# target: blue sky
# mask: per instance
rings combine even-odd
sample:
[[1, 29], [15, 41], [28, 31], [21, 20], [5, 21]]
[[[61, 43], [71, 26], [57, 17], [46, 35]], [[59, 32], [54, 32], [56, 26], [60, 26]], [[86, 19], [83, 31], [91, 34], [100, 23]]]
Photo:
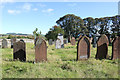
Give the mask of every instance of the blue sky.
[[74, 14], [82, 18], [91, 17], [96, 18], [110, 16], [114, 16], [118, 14], [118, 3], [116, 2], [15, 2], [11, 3], [8, 3], [4, 4], [1, 6], [2, 10], [2, 31], [1, 29], [0, 33], [8, 33], [12, 32], [19, 33], [32, 34], [33, 30], [35, 30], [35, 28], [39, 28], [37, 29], [41, 30], [42, 34], [46, 34], [52, 26], [56, 25], [56, 21], [61, 17], [67, 14]]

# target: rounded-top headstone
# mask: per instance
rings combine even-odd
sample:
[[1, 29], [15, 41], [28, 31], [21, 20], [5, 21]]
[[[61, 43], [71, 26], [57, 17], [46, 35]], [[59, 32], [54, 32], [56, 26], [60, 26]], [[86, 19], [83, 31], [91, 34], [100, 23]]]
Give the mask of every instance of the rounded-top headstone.
[[47, 48], [46, 41], [44, 39], [40, 38], [39, 38], [36, 43], [35, 50], [35, 62], [47, 61]]
[[120, 37], [116, 37], [113, 41], [112, 46], [112, 58], [110, 59], [120, 59]]
[[7, 48], [8, 47], [8, 43], [6, 39], [3, 39], [2, 42], [2, 48]]
[[74, 37], [72, 37], [71, 42], [72, 45], [75, 45], [76, 42]]
[[21, 41], [20, 41], [13, 43], [13, 59], [15, 60], [19, 59], [21, 61], [26, 61], [26, 46], [25, 42]]
[[97, 45], [97, 50], [96, 59], [106, 59], [108, 55], [108, 48], [109, 42], [107, 37], [104, 33], [98, 40]]
[[13, 43], [17, 42], [16, 41], [16, 38], [12, 38], [11, 41], [11, 48], [13, 48]]

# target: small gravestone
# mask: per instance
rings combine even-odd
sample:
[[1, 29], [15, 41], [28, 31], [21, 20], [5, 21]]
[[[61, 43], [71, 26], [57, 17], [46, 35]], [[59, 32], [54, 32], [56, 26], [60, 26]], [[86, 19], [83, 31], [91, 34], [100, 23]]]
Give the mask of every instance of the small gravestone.
[[95, 35], [93, 38], [93, 48], [96, 48], [97, 46], [97, 40]]
[[24, 42], [23, 38], [22, 40], [21, 38], [20, 41]]
[[71, 45], [75, 45], [76, 42], [74, 37], [72, 37], [71, 41]]
[[13, 48], [13, 43], [17, 42], [16, 41], [16, 38], [12, 38], [11, 41], [11, 48]]
[[61, 48], [64, 48], [63, 38], [63, 34], [59, 33], [57, 38], [60, 39], [61, 43]]
[[55, 44], [55, 48], [57, 49], [61, 48], [61, 41], [58, 37]]
[[19, 59], [18, 60], [22, 61], [26, 61], [26, 46], [25, 42], [21, 41], [19, 41], [14, 43], [13, 44], [13, 59], [15, 60]]
[[64, 44], [67, 44], [68, 43], [68, 39], [64, 39]]
[[79, 40], [77, 46], [77, 60], [86, 59], [88, 59], [90, 56], [90, 41], [88, 37], [85, 36], [80, 39]]
[[2, 42], [2, 48], [7, 48], [8, 47], [8, 43], [6, 39], [3, 39]]
[[49, 39], [49, 43], [48, 41], [49, 45], [50, 45], [54, 44], [53, 43], [52, 39]]
[[47, 61], [47, 45], [45, 40], [41, 38], [37, 39], [37, 40], [35, 48], [35, 62], [46, 61]]
[[113, 42], [112, 45], [112, 59], [118, 59], [119, 58], [120, 60], [120, 37], [116, 37]]
[[39, 38], [40, 37], [36, 37], [34, 40], [34, 44], [36, 47], [36, 43]]
[[96, 59], [106, 59], [108, 55], [108, 48], [109, 42], [107, 36], [103, 34], [98, 40], [97, 44], [97, 48]]

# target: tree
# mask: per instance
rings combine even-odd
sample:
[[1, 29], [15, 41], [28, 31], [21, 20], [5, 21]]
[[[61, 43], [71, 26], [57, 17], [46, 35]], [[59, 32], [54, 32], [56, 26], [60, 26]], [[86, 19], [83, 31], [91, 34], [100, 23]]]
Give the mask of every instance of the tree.
[[88, 30], [87, 35], [91, 34], [91, 35], [96, 33], [97, 29], [96, 30], [95, 23], [96, 23], [95, 19], [91, 18], [93, 17], [90, 17], [82, 19], [84, 20], [84, 24], [87, 28]]
[[58, 20], [56, 22], [60, 27], [61, 25], [61, 27], [64, 31], [64, 36], [65, 38], [69, 38], [71, 36], [75, 37], [76, 39], [80, 33], [84, 33], [84, 35], [87, 30], [85, 26], [84, 27], [84, 22], [83, 21], [80, 17], [76, 16], [73, 14], [68, 14], [62, 17]]
[[120, 35], [120, 15], [116, 15], [116, 16], [111, 17], [112, 23], [111, 28], [113, 38], [114, 37], [118, 35], [119, 37]]
[[37, 33], [38, 29], [37, 27], [33, 32], [33, 33], [35, 36], [39, 36], [41, 34], [41, 30], [39, 33], [38, 31]]
[[58, 35], [58, 33], [60, 33], [64, 35], [64, 30], [59, 26], [52, 26], [54, 27], [50, 28], [49, 32], [44, 36], [48, 39], [47, 40], [51, 39], [56, 40]]

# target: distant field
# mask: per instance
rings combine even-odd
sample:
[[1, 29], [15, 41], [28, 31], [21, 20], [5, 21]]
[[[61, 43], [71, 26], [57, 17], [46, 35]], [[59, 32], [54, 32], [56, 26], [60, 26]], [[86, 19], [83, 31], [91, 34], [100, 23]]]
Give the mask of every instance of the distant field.
[[[55, 45], [49, 46], [48, 45], [47, 54], [48, 61], [46, 62], [38, 63], [34, 63], [35, 59], [34, 50], [34, 45], [31, 43], [26, 43], [26, 47], [27, 55], [26, 53], [27, 58], [27, 62], [13, 61], [13, 49], [7, 48], [9, 49], [1, 49], [2, 53], [2, 77], [5, 78], [118, 78], [118, 60], [107, 60], [109, 59], [97, 60], [95, 59], [96, 49], [97, 48], [91, 48], [91, 55], [90, 59], [89, 59], [85, 61], [76, 61], [77, 51], [76, 46], [73, 46], [69, 44], [65, 45], [65, 48], [63, 49], [55, 49]], [[110, 45], [109, 47], [109, 55], [111, 56], [112, 51], [112, 47]]]

